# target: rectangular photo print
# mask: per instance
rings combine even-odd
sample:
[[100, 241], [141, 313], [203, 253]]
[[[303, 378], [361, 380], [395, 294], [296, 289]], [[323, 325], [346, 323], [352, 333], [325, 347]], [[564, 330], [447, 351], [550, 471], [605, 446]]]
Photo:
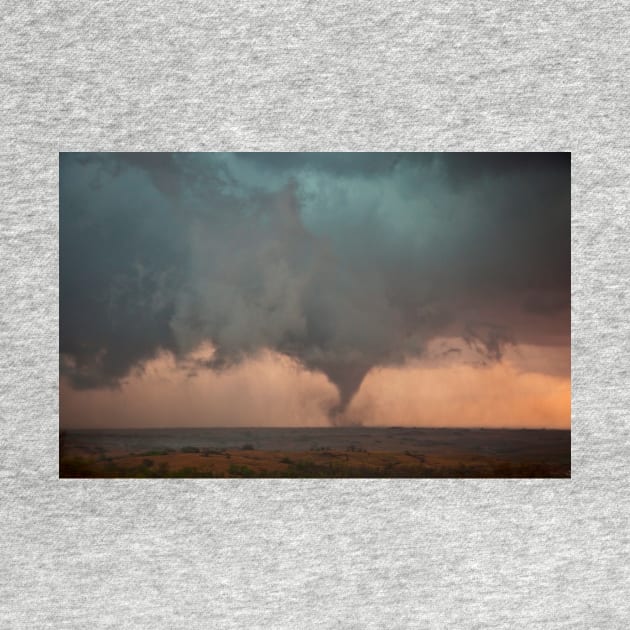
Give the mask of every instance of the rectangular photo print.
[[571, 153], [268, 153], [60, 153], [59, 160], [60, 266], [60, 363], [59, 476], [65, 478], [570, 478], [571, 472]]

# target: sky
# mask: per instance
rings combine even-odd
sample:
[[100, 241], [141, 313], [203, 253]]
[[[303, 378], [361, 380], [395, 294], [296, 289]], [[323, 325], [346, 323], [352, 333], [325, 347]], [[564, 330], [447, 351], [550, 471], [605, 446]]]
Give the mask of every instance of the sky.
[[108, 428], [142, 427], [390, 425], [570, 428], [570, 153], [61, 153], [60, 162], [60, 426]]

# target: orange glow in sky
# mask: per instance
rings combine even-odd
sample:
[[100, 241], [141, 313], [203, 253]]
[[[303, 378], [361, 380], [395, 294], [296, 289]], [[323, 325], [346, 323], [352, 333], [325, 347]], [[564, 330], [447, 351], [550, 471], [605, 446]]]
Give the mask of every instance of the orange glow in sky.
[[[338, 391], [322, 373], [308, 371], [291, 358], [267, 350], [236, 366], [220, 371], [193, 368], [195, 361], [211, 358], [213, 351], [211, 345], [204, 345], [179, 362], [170, 354], [164, 353], [145, 364], [144, 369], [127, 378], [119, 389], [74, 390], [62, 377], [60, 399], [60, 417], [64, 427], [122, 428], [126, 427], [281, 426], [329, 426], [328, 413], [338, 400]], [[366, 425], [475, 427], [519, 427], [570, 428], [571, 394], [568, 348], [530, 346], [514, 349], [499, 362], [484, 366], [462, 363], [460, 355], [457, 361], [431, 356], [396, 367], [375, 368], [368, 374], [346, 412], [348, 420]]]

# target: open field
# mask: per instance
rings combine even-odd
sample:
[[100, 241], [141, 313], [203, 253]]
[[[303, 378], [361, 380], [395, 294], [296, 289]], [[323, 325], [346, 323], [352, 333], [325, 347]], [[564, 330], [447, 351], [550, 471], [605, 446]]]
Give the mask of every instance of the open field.
[[539, 430], [449, 429], [335, 427], [319, 429], [191, 429], [94, 431], [63, 431], [60, 437], [60, 477], [253, 477], [324, 478], [383, 477], [388, 478], [459, 477], [570, 477], [570, 431]]

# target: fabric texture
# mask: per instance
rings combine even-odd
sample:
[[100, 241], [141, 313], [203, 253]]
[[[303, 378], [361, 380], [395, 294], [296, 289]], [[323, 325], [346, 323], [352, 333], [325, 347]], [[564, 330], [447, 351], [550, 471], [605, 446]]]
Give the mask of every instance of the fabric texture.
[[[625, 2], [442, 3], [386, 2], [52, 2], [3, 2], [0, 47], [1, 71], [0, 239], [2, 304], [0, 334], [0, 628], [627, 628], [630, 619], [628, 517], [628, 357], [630, 351], [628, 287], [629, 73], [627, 38], [630, 16]], [[572, 151], [573, 468], [571, 480], [62, 480], [58, 479], [58, 152], [67, 150], [177, 150]]]

